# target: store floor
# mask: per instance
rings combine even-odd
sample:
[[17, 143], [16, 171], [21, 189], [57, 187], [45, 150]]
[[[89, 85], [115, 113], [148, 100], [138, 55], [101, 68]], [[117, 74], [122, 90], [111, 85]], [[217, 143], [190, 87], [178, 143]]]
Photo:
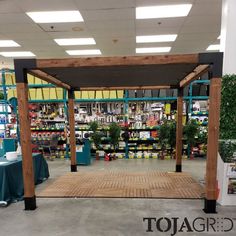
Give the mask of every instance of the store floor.
[[[143, 217], [152, 217], [157, 218], [166, 217], [170, 219], [173, 217], [179, 217], [178, 225], [181, 224], [186, 216], [190, 223], [197, 217], [208, 217], [221, 218], [225, 217], [232, 218], [236, 218], [236, 207], [226, 207], [218, 206], [218, 215], [207, 215], [201, 210], [203, 206], [203, 200], [179, 200], [175, 199], [171, 200], [155, 199], [77, 199], [79, 198], [68, 199], [37, 199], [38, 208], [33, 212], [23, 210], [24, 202], [15, 203], [5, 208], [0, 208], [0, 235], [4, 235], [11, 236], [15, 235], [20, 236], [36, 235], [45, 236], [52, 236], [56, 235], [60, 236], [69, 235], [94, 236], [124, 236], [161, 235], [171, 235], [170, 231], [163, 233], [158, 232], [153, 223], [153, 233], [147, 233], [147, 222], [143, 222]], [[128, 169], [131, 171], [135, 171], [143, 169], [166, 171], [174, 170], [175, 165], [174, 161], [149, 160], [119, 160], [112, 162], [107, 162], [99, 161], [88, 167], [79, 167], [79, 171], [91, 171], [105, 168], [118, 169]], [[44, 188], [56, 178], [66, 173], [69, 169], [70, 162], [61, 160], [56, 160], [49, 163], [51, 178], [43, 184], [37, 186], [37, 192]], [[205, 171], [205, 162], [201, 160], [195, 160], [193, 161], [187, 160], [183, 162], [183, 169], [188, 171], [198, 180], [203, 180]], [[215, 233], [211, 228], [209, 233], [206, 228], [203, 232], [187, 233], [178, 232], [177, 235], [215, 235]], [[236, 222], [234, 219], [234, 229], [227, 233], [227, 235], [236, 235]], [[218, 235], [225, 235], [225, 233], [218, 233]], [[187, 232], [185, 227], [182, 232]]]

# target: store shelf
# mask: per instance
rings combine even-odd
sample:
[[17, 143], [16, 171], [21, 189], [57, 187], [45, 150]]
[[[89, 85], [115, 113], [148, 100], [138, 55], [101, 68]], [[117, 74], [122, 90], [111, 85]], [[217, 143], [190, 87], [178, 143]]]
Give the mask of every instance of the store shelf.
[[193, 112], [192, 111], [191, 116], [208, 116], [208, 112]]
[[[160, 102], [167, 103], [177, 101], [177, 96], [155, 97], [129, 97], [129, 90], [118, 90], [116, 91], [76, 91], [75, 96], [75, 103], [77, 102], [81, 104], [95, 103], [122, 103], [122, 114], [116, 114], [117, 117], [124, 117], [122, 121], [123, 125], [129, 118], [129, 113], [128, 111], [130, 103], [147, 102]], [[59, 105], [63, 104], [65, 108], [65, 114], [67, 114], [66, 110], [67, 104], [67, 94], [66, 90], [56, 90], [55, 86], [44, 82], [37, 78], [31, 76], [28, 78], [30, 93], [29, 102], [32, 103], [42, 104], [49, 103], [54, 103], [59, 106]], [[192, 112], [191, 106], [194, 100], [207, 100], [209, 96], [192, 96], [191, 88], [195, 84], [209, 84], [209, 80], [196, 80], [190, 84], [188, 96], [184, 96], [184, 100], [189, 102], [190, 107], [187, 113], [193, 116], [208, 116], [208, 112]], [[4, 105], [8, 105], [9, 91], [12, 96], [16, 96], [16, 86], [14, 80], [14, 76], [11, 76], [10, 80], [6, 82], [6, 78], [4, 76], [3, 84], [0, 86], [4, 94], [4, 99], [0, 101]], [[49, 120], [49, 116], [44, 116], [47, 118], [41, 121], [48, 124], [48, 128], [43, 128], [31, 127], [31, 132], [64, 132], [65, 127], [57, 126], [62, 128], [52, 128], [53, 124], [64, 123], [64, 120]], [[150, 137], [155, 135], [151, 133], [160, 129], [160, 125], [154, 126], [154, 125], [160, 123], [146, 123], [141, 120], [141, 125], [145, 125], [148, 127], [137, 128], [139, 125], [128, 128], [129, 132], [138, 133], [144, 131], [150, 131]], [[135, 143], [140, 144], [146, 144], [155, 142], [159, 142], [158, 136], [157, 138], [130, 138], [126, 143], [126, 145]], [[89, 132], [88, 122], [83, 122], [78, 118], [75, 130], [78, 132]], [[160, 148], [139, 148], [133, 149], [130, 147], [126, 148], [118, 149], [114, 150], [123, 152], [132, 151], [160, 151]], [[104, 131], [104, 135], [108, 135], [109, 128], [106, 122], [103, 122], [103, 127], [98, 129], [100, 131]], [[5, 72], [10, 73], [15, 73], [11, 70], [2, 70], [0, 73], [4, 74]], [[110, 138], [103, 138], [102, 143], [110, 142]], [[113, 152], [113, 149], [100, 149], [109, 152]], [[114, 113], [104, 113], [103, 116], [112, 115]], [[204, 122], [200, 125], [206, 126], [208, 122]], [[0, 112], [0, 114], [7, 115], [10, 113]], [[126, 130], [125, 126], [120, 128], [122, 131]], [[121, 138], [119, 141], [125, 142]], [[44, 140], [48, 141], [51, 139], [46, 139]], [[145, 113], [144, 108], [142, 113]], [[153, 126], [147, 126], [152, 124]], [[37, 139], [33, 141], [39, 140]]]

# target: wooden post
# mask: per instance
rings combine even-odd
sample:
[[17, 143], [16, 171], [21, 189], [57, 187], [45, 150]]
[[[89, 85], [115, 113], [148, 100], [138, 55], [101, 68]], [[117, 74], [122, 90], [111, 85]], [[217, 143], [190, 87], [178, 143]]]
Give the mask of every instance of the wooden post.
[[26, 61], [26, 60], [22, 62], [16, 61], [15, 62], [16, 86], [17, 90], [18, 108], [19, 116], [20, 136], [22, 152], [23, 179], [24, 183], [24, 196], [25, 210], [35, 210], [37, 206], [36, 205], [34, 174], [33, 164], [33, 160], [31, 146], [31, 135], [30, 122], [28, 112], [28, 90], [27, 77], [27, 73], [22, 64], [26, 64], [33, 61]]
[[76, 154], [76, 146], [75, 129], [75, 125], [74, 108], [74, 91], [72, 90], [68, 90], [68, 112], [69, 120], [70, 138], [70, 143], [71, 161], [71, 172], [77, 172]]
[[204, 209], [205, 213], [216, 213], [217, 188], [217, 165], [218, 147], [219, 127], [220, 111], [221, 89], [221, 78], [212, 78], [210, 82], [210, 97], [209, 110], [208, 133], [207, 153], [206, 176], [206, 192], [205, 205]]
[[176, 172], [182, 172], [182, 148], [183, 124], [183, 88], [179, 88], [178, 90], [177, 107], [177, 117], [176, 134]]

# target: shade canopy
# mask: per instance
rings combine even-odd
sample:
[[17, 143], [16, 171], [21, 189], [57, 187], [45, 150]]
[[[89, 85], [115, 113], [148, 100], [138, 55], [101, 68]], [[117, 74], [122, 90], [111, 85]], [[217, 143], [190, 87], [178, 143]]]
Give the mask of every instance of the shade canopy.
[[79, 67], [75, 68], [47, 68], [42, 70], [52, 76], [76, 89], [80, 89], [82, 87], [124, 87], [147, 86], [171, 86], [178, 87], [179, 83], [183, 79], [189, 74], [196, 68], [197, 64], [172, 64], [168, 65], [142, 65], [120, 66]]
[[[28, 65], [27, 71], [34, 75], [58, 86], [68, 89], [77, 90], [125, 89], [136, 89], [177, 88], [184, 87], [194, 80], [199, 78], [203, 74], [207, 72], [219, 56], [218, 53], [202, 53], [198, 54], [170, 55], [148, 56], [112, 57], [73, 58], [59, 59], [30, 59]], [[16, 65], [22, 63], [22, 59], [14, 61]], [[23, 64], [28, 64], [25, 60]]]

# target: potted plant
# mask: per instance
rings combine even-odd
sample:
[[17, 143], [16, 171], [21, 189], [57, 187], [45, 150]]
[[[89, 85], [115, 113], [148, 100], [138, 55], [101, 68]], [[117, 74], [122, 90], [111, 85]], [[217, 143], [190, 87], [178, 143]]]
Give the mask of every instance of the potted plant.
[[114, 153], [116, 148], [117, 148], [119, 141], [121, 130], [120, 126], [116, 123], [114, 122], [110, 124], [109, 127], [109, 134], [112, 146], [111, 144], [111, 146], [113, 150], [113, 154]]
[[171, 156], [173, 159], [173, 152], [176, 142], [176, 122], [174, 121], [168, 121], [167, 125], [168, 131], [167, 142], [170, 147]]
[[168, 142], [169, 133], [168, 128], [167, 120], [166, 119], [160, 127], [159, 132], [159, 139], [161, 146], [161, 154], [160, 156], [163, 161], [164, 158], [164, 152], [166, 148], [166, 146]]
[[102, 139], [102, 135], [101, 132], [98, 131], [98, 126], [99, 128], [98, 122], [94, 121], [89, 123], [89, 130], [93, 131], [92, 132], [91, 136], [90, 136], [96, 148], [96, 160], [99, 160], [99, 150]]
[[193, 119], [189, 121], [184, 127], [184, 135], [187, 140], [187, 143], [189, 147], [190, 151], [190, 158], [193, 159], [193, 154], [192, 150], [196, 142], [196, 141], [195, 137], [197, 136], [199, 129], [198, 125], [195, 120], [194, 121]]
[[201, 153], [199, 153], [205, 155], [207, 150], [207, 128], [203, 127], [200, 127], [199, 130], [198, 137], [197, 142], [198, 140], [199, 148]]

